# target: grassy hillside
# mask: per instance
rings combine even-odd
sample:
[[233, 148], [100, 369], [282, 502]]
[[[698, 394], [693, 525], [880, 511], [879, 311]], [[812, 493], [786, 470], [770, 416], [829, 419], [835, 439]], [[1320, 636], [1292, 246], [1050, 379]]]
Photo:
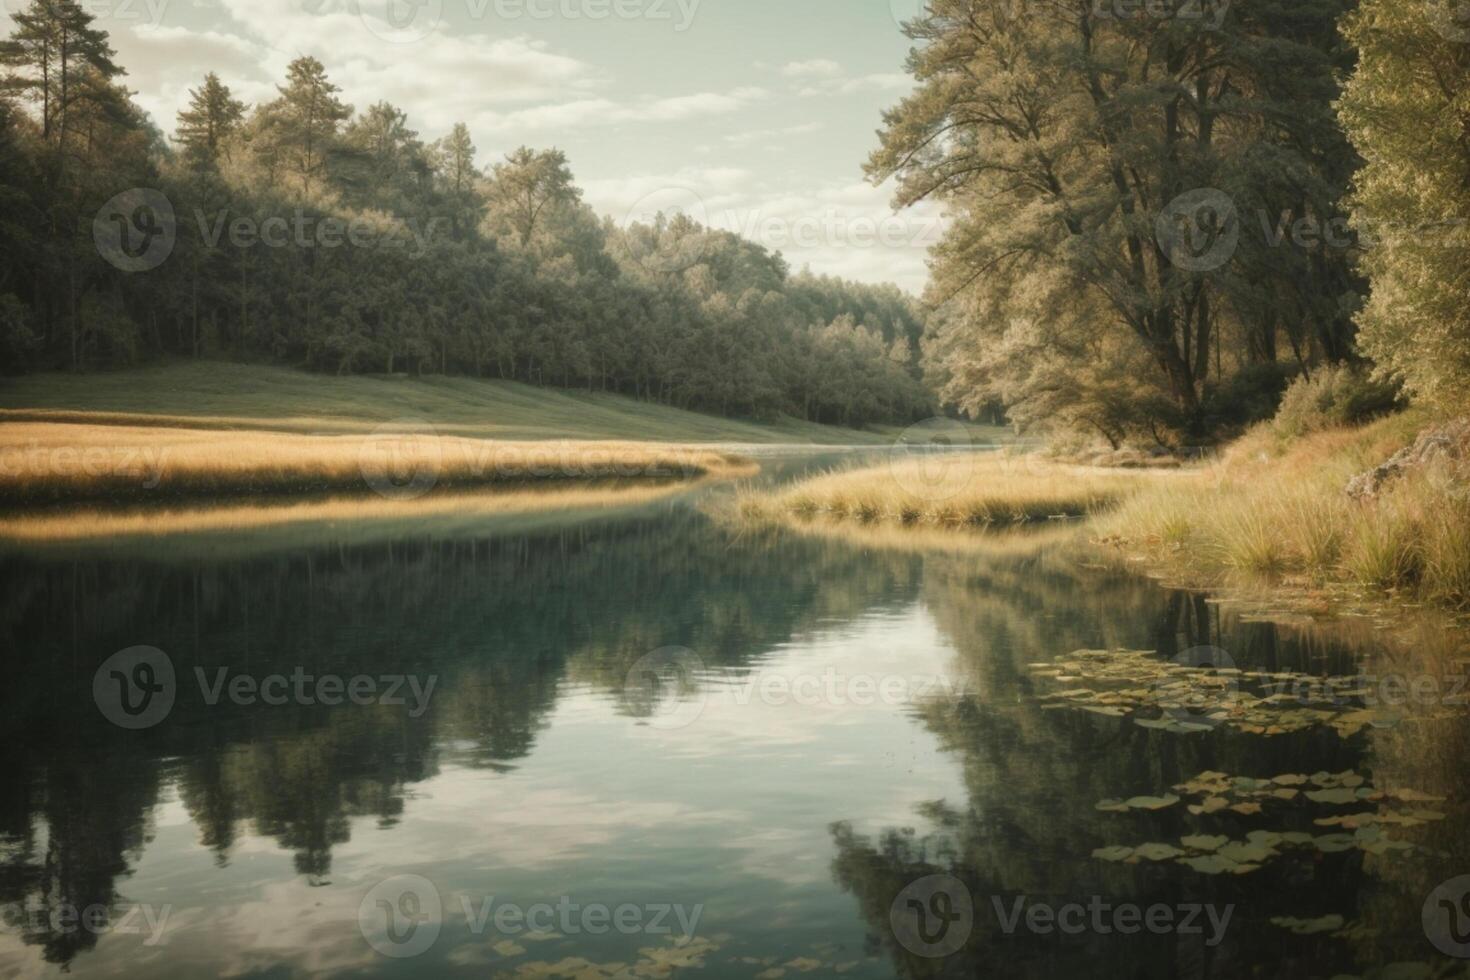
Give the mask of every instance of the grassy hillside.
[[538, 388], [517, 383], [441, 377], [332, 377], [279, 368], [216, 362], [190, 362], [99, 374], [42, 374], [0, 380], [0, 421], [65, 421], [348, 434], [368, 432], [384, 423], [409, 420], [431, 423], [441, 434], [508, 440], [586, 439], [710, 443], [878, 444], [890, 440], [891, 434], [855, 431], [790, 420], [765, 425], [719, 418], [646, 403], [615, 395]]

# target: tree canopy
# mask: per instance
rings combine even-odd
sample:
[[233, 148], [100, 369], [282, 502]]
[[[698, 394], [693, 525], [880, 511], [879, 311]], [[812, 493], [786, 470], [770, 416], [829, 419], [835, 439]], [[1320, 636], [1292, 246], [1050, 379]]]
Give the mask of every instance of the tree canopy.
[[[923, 318], [916, 302], [898, 291], [791, 273], [783, 257], [742, 238], [666, 217], [625, 228], [601, 218], [585, 203], [563, 151], [520, 147], [482, 172], [470, 129], [461, 122], [437, 141], [421, 138], [405, 109], [383, 101], [359, 110], [345, 103], [325, 64], [310, 56], [293, 60], [274, 100], [251, 108], [235, 97], [226, 80], [210, 72], [192, 92], [169, 141], [111, 80], [119, 73], [104, 35], [75, 3], [32, 0], [2, 49], [6, 96], [0, 100], [0, 192], [6, 204], [0, 226], [0, 361], [6, 370], [127, 364], [152, 356], [204, 356], [274, 361], [323, 371], [448, 373], [617, 392], [687, 408], [754, 417], [784, 414], [851, 426], [917, 420], [933, 412], [918, 360]], [[114, 251], [129, 255], [166, 233], [172, 238], [162, 260], [116, 268], [94, 240], [94, 224], [121, 239]], [[653, 261], [673, 238], [688, 246], [686, 262]]]

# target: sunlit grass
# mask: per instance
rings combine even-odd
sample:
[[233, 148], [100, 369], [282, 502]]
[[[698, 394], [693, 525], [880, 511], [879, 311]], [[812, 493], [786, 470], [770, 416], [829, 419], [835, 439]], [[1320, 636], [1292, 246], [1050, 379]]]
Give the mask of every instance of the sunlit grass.
[[1347, 498], [1344, 487], [1353, 476], [1380, 463], [1411, 441], [1426, 419], [1409, 413], [1358, 429], [1323, 432], [1294, 441], [1283, 441], [1261, 429], [1232, 446], [1217, 463], [1192, 471], [1189, 479], [1153, 482], [1100, 524], [1102, 535], [1195, 572], [1232, 570], [1266, 574], [1302, 574], [1322, 584], [1334, 583], [1416, 597], [1456, 606], [1470, 605], [1470, 488], [1463, 473], [1418, 469], [1399, 479], [1372, 500], [1360, 502]]
[[534, 489], [518, 489], [429, 495], [415, 500], [389, 500], [375, 495], [258, 503], [114, 510], [73, 509], [13, 515], [0, 520], [0, 542], [40, 545], [102, 540], [113, 541], [161, 537], [331, 527], [339, 534], [344, 525], [392, 524], [411, 521], [417, 526], [442, 517], [468, 524], [489, 517], [632, 507], [649, 504], [689, 489], [685, 482], [654, 484], [614, 484]]
[[183, 496], [214, 497], [262, 493], [287, 494], [376, 490], [398, 500], [434, 489], [532, 482], [688, 478], [749, 473], [753, 467], [731, 455], [707, 449], [643, 443], [547, 442], [508, 442], [440, 436], [419, 431], [384, 431], [371, 435], [316, 436], [256, 431], [206, 431], [175, 428], [14, 423], [0, 426], [0, 502], [20, 504], [74, 500], [151, 501]]
[[1116, 506], [1148, 479], [1168, 479], [1167, 475], [1107, 471], [1051, 463], [1035, 458], [988, 454], [937, 454], [927, 457], [898, 456], [888, 464], [826, 474], [774, 492], [754, 490], [743, 493], [735, 506], [743, 517], [753, 520], [821, 517], [867, 524], [880, 523], [945, 527], [1011, 525], [1096, 514]]

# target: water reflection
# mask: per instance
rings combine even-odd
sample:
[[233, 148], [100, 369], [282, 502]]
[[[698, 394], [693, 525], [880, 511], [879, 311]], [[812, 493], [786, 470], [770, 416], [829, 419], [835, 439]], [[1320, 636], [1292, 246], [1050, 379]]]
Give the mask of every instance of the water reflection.
[[[357, 901], [381, 876], [409, 871], [433, 877], [447, 898], [445, 936], [414, 968], [438, 976], [582, 956], [595, 964], [651, 962], [647, 938], [559, 936], [514, 955], [471, 928], [453, 895], [705, 902], [700, 963], [713, 974], [751, 976], [795, 961], [858, 976], [1017, 975], [1232, 975], [1425, 958], [1415, 890], [1464, 856], [1459, 814], [1422, 834], [1427, 858], [1380, 860], [1358, 852], [1278, 865], [1235, 880], [1206, 879], [1173, 866], [1103, 866], [1092, 849], [1191, 832], [1179, 812], [1122, 816], [1093, 809], [1097, 799], [1155, 792], [1205, 769], [1250, 775], [1358, 769], [1462, 798], [1462, 722], [1367, 731], [1347, 741], [1323, 729], [1267, 740], [1219, 731], [1187, 738], [1095, 716], [1041, 710], [1029, 663], [1082, 647], [1154, 648], [1162, 658], [1204, 643], [1226, 647], [1243, 667], [1348, 674], [1379, 642], [1238, 621], [1202, 599], [1087, 563], [1064, 540], [928, 550], [882, 541], [732, 530], [688, 505], [652, 502], [614, 516], [527, 528], [457, 526], [453, 533], [272, 540], [230, 549], [11, 553], [0, 559], [0, 631], [14, 680], [0, 689], [0, 902], [11, 941], [0, 935], [0, 963], [33, 970], [36, 961], [104, 972], [150, 967], [172, 973], [390, 971], [357, 932]], [[989, 895], [1233, 901], [1240, 918], [1219, 948], [1165, 938], [1003, 936], [991, 926]], [[438, 686], [421, 715], [395, 705], [207, 704], [193, 678], [232, 673], [435, 677]], [[887, 919], [894, 894], [918, 875], [938, 870], [957, 875], [983, 904], [976, 939], [948, 961], [917, 958], [893, 942]], [[93, 703], [92, 675], [112, 653], [141, 643], [168, 651], [181, 682], [166, 721], [133, 733], [111, 726]], [[671, 646], [697, 653], [706, 702], [696, 722], [672, 732], [649, 724], [649, 707], [624, 689], [629, 670], [651, 651]], [[833, 674], [943, 677], [945, 685], [885, 705], [772, 697], [749, 684]], [[175, 905], [175, 941], [153, 949], [105, 930], [68, 929], [64, 911], [130, 901]], [[1281, 915], [1337, 911], [1374, 929], [1350, 940], [1288, 937], [1266, 920]]]

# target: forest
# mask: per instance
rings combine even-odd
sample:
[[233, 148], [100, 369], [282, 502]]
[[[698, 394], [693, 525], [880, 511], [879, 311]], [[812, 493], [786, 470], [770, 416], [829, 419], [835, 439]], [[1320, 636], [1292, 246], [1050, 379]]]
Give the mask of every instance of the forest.
[[1168, 443], [1229, 433], [1272, 415], [1290, 382], [1352, 422], [1393, 407], [1400, 389], [1427, 404], [1463, 409], [1470, 372], [1470, 244], [1465, 233], [1470, 201], [1470, 26], [1442, 0], [1198, 0], [1141, 4], [1079, 0], [932, 0], [906, 28], [914, 44], [908, 67], [918, 87], [886, 115], [880, 146], [867, 164], [870, 177], [899, 180], [898, 205], [936, 199], [948, 206], [954, 225], [933, 255], [926, 357], [929, 375], [944, 403], [973, 411], [999, 402], [1015, 424], [1077, 430], [1112, 443]]
[[103, 369], [165, 358], [208, 358], [277, 363], [331, 373], [450, 374], [608, 392], [729, 416], [767, 418], [783, 415], [851, 427], [921, 419], [934, 412], [918, 366], [924, 318], [916, 301], [897, 290], [791, 271], [778, 253], [676, 214], [622, 228], [585, 205], [563, 152], [522, 148], [482, 171], [472, 135], [462, 123], [438, 140], [421, 139], [405, 110], [385, 102], [357, 109], [343, 101], [324, 64], [309, 56], [295, 60], [272, 102], [248, 107], [213, 72], [201, 80], [171, 134], [161, 133], [133, 100], [106, 34], [74, 0], [31, 0], [0, 52], [0, 372]]
[[932, 0], [906, 25], [914, 89], [887, 112], [866, 175], [897, 186], [896, 207], [940, 201], [950, 217], [924, 297], [790, 270], [781, 254], [678, 214], [621, 225], [585, 204], [562, 151], [522, 147], [482, 170], [467, 126], [427, 140], [396, 105], [348, 106], [320, 60], [298, 57], [272, 101], [247, 107], [215, 73], [202, 79], [167, 135], [133, 101], [106, 35], [73, 0], [31, 0], [0, 50], [0, 362], [6, 372], [101, 369], [172, 357], [261, 361], [338, 374], [448, 374], [602, 391], [733, 417], [791, 417], [855, 427], [958, 414], [1119, 445], [1171, 448], [1215, 442], [1275, 414], [1290, 386], [1340, 422], [1364, 421], [1413, 399], [1438, 406], [1462, 404], [1470, 371], [1470, 268], [1465, 217], [1470, 211], [1470, 35], [1439, 0], [1404, 5], [1381, 0], [1201, 0], [1135, 5], [1079, 0]]

